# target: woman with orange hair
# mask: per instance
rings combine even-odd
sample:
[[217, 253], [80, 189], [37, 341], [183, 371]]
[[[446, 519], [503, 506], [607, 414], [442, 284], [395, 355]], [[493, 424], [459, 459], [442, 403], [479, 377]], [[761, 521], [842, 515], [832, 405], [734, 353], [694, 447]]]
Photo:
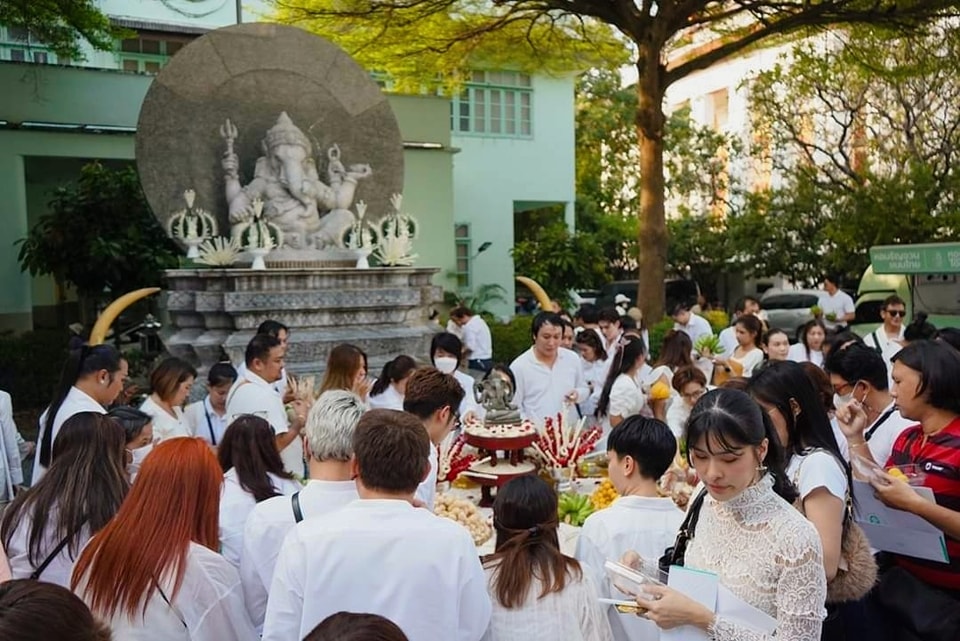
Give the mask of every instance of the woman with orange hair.
[[204, 441], [192, 438], [175, 438], [159, 443], [144, 461], [136, 482], [116, 516], [89, 543], [74, 566], [72, 589], [88, 604], [93, 614], [109, 622], [116, 639], [215, 641], [256, 641], [257, 635], [244, 606], [242, 590], [237, 571], [218, 554], [218, 512], [223, 474], [214, 454]]

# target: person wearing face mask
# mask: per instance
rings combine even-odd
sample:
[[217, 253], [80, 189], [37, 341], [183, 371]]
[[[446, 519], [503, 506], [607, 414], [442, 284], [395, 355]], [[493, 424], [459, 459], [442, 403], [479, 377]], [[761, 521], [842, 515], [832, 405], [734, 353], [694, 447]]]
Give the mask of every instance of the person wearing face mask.
[[151, 395], [144, 400], [139, 409], [153, 418], [154, 437], [157, 442], [170, 438], [193, 435], [187, 421], [184, 417], [183, 406], [188, 397], [197, 373], [194, 367], [180, 358], [171, 357], [164, 360], [152, 371], [150, 378]]
[[63, 367], [53, 400], [39, 420], [38, 444], [36, 451], [32, 484], [36, 485], [45, 473], [53, 457], [53, 444], [62, 424], [73, 415], [80, 412], [106, 413], [106, 407], [112, 404], [121, 393], [128, 375], [128, 363], [112, 345], [99, 345], [91, 347], [85, 345], [71, 351]]
[[135, 408], [127, 406], [115, 406], [108, 412], [108, 416], [116, 421], [124, 428], [126, 435], [126, 449], [129, 461], [127, 468], [130, 481], [133, 482], [142, 464], [143, 460], [153, 448], [153, 429], [151, 416]]
[[423, 423], [431, 442], [429, 457], [430, 469], [427, 478], [420, 483], [414, 495], [432, 512], [434, 507], [438, 474], [438, 449], [441, 443], [458, 423], [458, 416], [455, 408], [459, 406], [462, 400], [463, 391], [459, 383], [451, 376], [432, 368], [423, 368], [413, 373], [408, 381], [403, 410], [413, 415]]
[[[716, 574], [721, 584], [739, 598], [777, 620], [774, 634], [763, 635], [706, 607], [668, 586], [644, 586], [645, 595], [635, 598], [645, 617], [664, 630], [687, 624], [703, 630], [712, 641], [734, 641], [770, 639], [781, 641], [812, 641], [820, 638], [826, 593], [821, 544], [814, 526], [790, 505], [798, 496], [784, 469], [784, 454], [771, 419], [746, 393], [731, 389], [716, 389], [702, 396], [692, 410], [684, 435], [688, 448], [688, 459], [705, 485], [692, 501], [689, 510], [698, 514], [695, 535], [688, 539], [683, 566]], [[631, 551], [621, 561], [634, 566], [642, 559]]]
[[442, 373], [452, 375], [460, 385], [465, 393], [459, 405], [458, 413], [463, 419], [471, 414], [482, 418], [484, 411], [476, 399], [474, 392], [475, 380], [469, 375], [459, 369], [462, 359], [463, 345], [459, 338], [448, 332], [442, 332], [435, 335], [431, 341], [430, 352], [431, 363]]
[[523, 418], [528, 419], [539, 425], [543, 425], [545, 419], [565, 412], [570, 406], [588, 398], [589, 393], [580, 359], [575, 353], [560, 348], [562, 333], [562, 320], [558, 315], [548, 312], [542, 312], [534, 318], [532, 325], [533, 346], [514, 360], [509, 366], [517, 381], [514, 403]]
[[130, 487], [126, 471], [125, 432], [118, 422], [98, 412], [78, 412], [65, 421], [53, 445], [53, 460], [46, 474], [30, 490], [20, 493], [5, 511], [0, 526], [0, 542], [8, 555], [13, 579], [30, 578], [68, 587], [73, 563], [91, 536], [107, 524], [118, 510]]
[[838, 424], [846, 440], [850, 454], [860, 459], [871, 467], [884, 464], [890, 456], [894, 443], [903, 431], [916, 423], [902, 416], [888, 388], [887, 369], [879, 353], [867, 344], [854, 343], [832, 351], [827, 357], [825, 365], [834, 391], [837, 396], [836, 404], [838, 417], [845, 406], [855, 403], [864, 409], [866, 421], [855, 429], [848, 423], [838, 420]]
[[214, 364], [207, 373], [207, 388], [208, 392], [204, 399], [188, 405], [184, 412], [191, 434], [208, 442], [213, 447], [218, 447], [229, 423], [226, 416], [226, 401], [228, 393], [238, 377], [238, 373], [229, 362], [224, 361]]

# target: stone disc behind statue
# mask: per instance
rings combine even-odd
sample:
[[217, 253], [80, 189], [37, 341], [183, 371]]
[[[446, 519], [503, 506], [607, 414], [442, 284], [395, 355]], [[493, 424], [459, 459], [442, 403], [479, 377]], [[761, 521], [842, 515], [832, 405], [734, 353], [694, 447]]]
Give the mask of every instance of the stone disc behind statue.
[[[197, 205], [216, 214], [222, 235], [228, 234], [234, 217], [257, 192], [267, 202], [265, 216], [307, 221], [302, 236], [284, 228], [284, 241], [293, 251], [276, 252], [287, 258], [309, 259], [319, 238], [311, 221], [319, 203], [321, 219], [330, 211], [347, 220], [346, 208], [363, 199], [372, 218], [390, 211], [390, 195], [403, 192], [403, 147], [399, 126], [388, 102], [369, 74], [336, 45], [296, 27], [255, 23], [227, 27], [209, 33], [189, 44], [174, 56], [151, 85], [140, 112], [136, 145], [137, 166], [148, 202], [163, 226], [175, 210], [183, 208], [183, 190], [195, 189]], [[318, 179], [303, 189], [309, 195], [281, 193], [289, 204], [271, 205], [268, 196], [279, 188], [256, 180], [273, 156], [264, 146], [268, 139], [278, 145], [288, 137], [296, 140], [298, 149], [309, 143]], [[224, 164], [229, 146], [222, 133], [227, 120], [236, 128], [232, 148], [237, 160], [237, 179], [246, 195], [227, 201]], [[343, 166], [341, 174], [356, 192], [315, 194], [330, 184], [327, 170], [336, 157]], [[359, 166], [370, 165], [371, 173]]]

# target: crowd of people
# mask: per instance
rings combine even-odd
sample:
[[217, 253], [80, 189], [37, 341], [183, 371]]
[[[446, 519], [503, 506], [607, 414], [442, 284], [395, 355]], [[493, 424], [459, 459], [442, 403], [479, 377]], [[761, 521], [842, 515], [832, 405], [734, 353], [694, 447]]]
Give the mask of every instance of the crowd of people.
[[[944, 641], [960, 639], [960, 354], [953, 332], [932, 333], [922, 317], [904, 328], [905, 304], [894, 296], [883, 303], [881, 328], [863, 339], [842, 329], [849, 319], [842, 300], [827, 318], [810, 321], [793, 347], [784, 331], [767, 327], [753, 298], [740, 301], [715, 355], [693, 347], [712, 330], [704, 318], [682, 304], [671, 311], [675, 324], [651, 360], [648, 332], [633, 310], [581, 308], [574, 316], [542, 312], [532, 320], [531, 347], [509, 364], [494, 364], [487, 324], [468, 308], [454, 309], [452, 330], [434, 335], [426, 367], [404, 354], [386, 362], [377, 378], [369, 376], [366, 353], [352, 344], [332, 348], [316, 398], [303, 392], [284, 367], [290, 329], [268, 320], [248, 342], [242, 363], [221, 362], [206, 371], [202, 398], [186, 404], [199, 373], [183, 359], [165, 358], [151, 372], [149, 393], [136, 408], [119, 402], [129, 374], [123, 354], [109, 345], [72, 350], [50, 404], [40, 419], [33, 480], [26, 489], [22, 470], [7, 464], [0, 527], [0, 638], [27, 641], [42, 639], [271, 640], [656, 641], [663, 631], [689, 625], [718, 641], [853, 639]], [[483, 376], [500, 376], [511, 386], [519, 415], [537, 423], [559, 414], [597, 424], [617, 501], [586, 519], [571, 556], [560, 549], [557, 491], [539, 476], [521, 476], [498, 488], [493, 507], [494, 553], [481, 558], [467, 529], [433, 514], [438, 482], [438, 449], [469, 417], [484, 418], [473, 384]], [[913, 514], [945, 533], [947, 563], [873, 550], [859, 525], [854, 485], [863, 480], [886, 506]], [[764, 631], [658, 581], [626, 596], [604, 568], [613, 559], [662, 580], [662, 571], [678, 564], [715, 575], [721, 588], [771, 618], [774, 628]], [[700, 482], [685, 511], [661, 493], [660, 480], [680, 458], [695, 471]], [[936, 502], [928, 501], [886, 468], [919, 465]], [[4, 451], [20, 446], [2, 430]]]

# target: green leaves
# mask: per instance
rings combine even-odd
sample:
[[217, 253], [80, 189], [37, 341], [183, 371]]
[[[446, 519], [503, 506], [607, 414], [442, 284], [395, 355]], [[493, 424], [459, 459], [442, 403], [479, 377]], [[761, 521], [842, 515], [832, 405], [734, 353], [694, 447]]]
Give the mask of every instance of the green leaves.
[[121, 32], [112, 27], [108, 17], [99, 10], [95, 0], [5, 0], [0, 2], [0, 25], [21, 28], [29, 30], [32, 41], [48, 46], [60, 59], [83, 60], [79, 39], [84, 39], [96, 49], [106, 51], [114, 48], [114, 38]]
[[97, 162], [84, 166], [77, 183], [56, 190], [50, 203], [50, 209], [18, 244], [21, 268], [33, 275], [51, 275], [59, 282], [74, 286], [81, 297], [99, 301], [142, 287], [161, 284], [162, 270], [177, 267], [179, 250], [156, 221], [144, 199], [136, 172], [132, 167], [116, 170], [107, 169]]

